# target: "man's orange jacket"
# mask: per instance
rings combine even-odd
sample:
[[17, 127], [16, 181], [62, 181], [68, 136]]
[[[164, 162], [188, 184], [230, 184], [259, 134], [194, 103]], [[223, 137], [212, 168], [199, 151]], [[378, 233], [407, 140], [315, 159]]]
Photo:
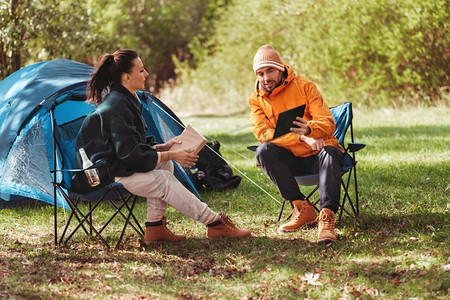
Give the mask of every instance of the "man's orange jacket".
[[259, 88], [258, 82], [256, 82], [256, 89], [249, 98], [251, 126], [253, 133], [260, 143], [270, 142], [289, 150], [295, 155], [301, 157], [305, 157], [317, 154], [319, 151], [313, 150], [307, 143], [299, 141], [299, 136], [291, 132], [275, 139], [273, 137], [276, 123], [278, 119], [278, 115], [282, 112], [300, 105], [306, 104], [304, 118], [311, 130], [309, 137], [317, 139], [324, 139], [325, 145], [337, 147], [344, 151], [333, 134], [335, 130], [335, 123], [331, 111], [325, 103], [315, 84], [299, 76], [296, 76], [293, 70], [286, 64], [287, 76], [283, 83], [273, 90], [270, 95]]

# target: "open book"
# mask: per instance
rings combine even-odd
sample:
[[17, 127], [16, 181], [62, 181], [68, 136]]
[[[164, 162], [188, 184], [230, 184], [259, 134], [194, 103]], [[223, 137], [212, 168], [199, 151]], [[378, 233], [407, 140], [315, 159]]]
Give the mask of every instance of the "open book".
[[180, 141], [183, 143], [179, 144], [173, 144], [171, 148], [169, 149], [170, 151], [179, 150], [185, 150], [192, 149], [195, 151], [192, 153], [197, 154], [202, 149], [207, 142], [206, 138], [198, 131], [193, 127], [189, 125], [188, 124], [180, 136], [178, 136], [178, 141]]

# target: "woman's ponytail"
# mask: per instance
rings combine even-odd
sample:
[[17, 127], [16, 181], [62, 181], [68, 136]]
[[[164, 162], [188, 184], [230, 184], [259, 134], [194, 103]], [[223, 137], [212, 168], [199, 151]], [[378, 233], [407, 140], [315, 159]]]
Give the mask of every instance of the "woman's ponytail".
[[87, 89], [87, 101], [91, 103], [98, 104], [103, 103], [103, 93], [105, 89], [107, 89], [114, 83], [121, 84], [121, 77], [123, 73], [130, 73], [133, 67], [134, 59], [138, 58], [136, 51], [124, 49], [125, 50], [118, 50], [111, 54], [108, 53], [101, 56], [99, 60], [97, 70], [93, 73]]

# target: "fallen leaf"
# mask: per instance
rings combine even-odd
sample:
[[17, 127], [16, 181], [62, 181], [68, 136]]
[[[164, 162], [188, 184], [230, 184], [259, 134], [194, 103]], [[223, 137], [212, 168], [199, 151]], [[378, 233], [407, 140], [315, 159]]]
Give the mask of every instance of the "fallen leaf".
[[379, 294], [378, 290], [374, 288], [370, 287], [372, 288], [368, 288], [366, 292], [371, 296], [378, 296]]
[[305, 273], [305, 275], [299, 278], [304, 281], [305, 281], [309, 284], [315, 286], [322, 286], [322, 283], [317, 281], [319, 279], [320, 275], [321, 274]]

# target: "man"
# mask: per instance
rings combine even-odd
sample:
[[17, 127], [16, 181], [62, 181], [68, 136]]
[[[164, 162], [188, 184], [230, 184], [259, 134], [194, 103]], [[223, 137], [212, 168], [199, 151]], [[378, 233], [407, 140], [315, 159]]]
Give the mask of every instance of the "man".
[[[260, 47], [254, 58], [253, 69], [257, 77], [256, 87], [249, 99], [251, 110], [250, 114], [252, 131], [261, 144], [256, 151], [257, 160], [263, 169], [280, 191], [282, 197], [292, 203], [293, 209], [291, 221], [278, 227], [280, 232], [288, 232], [297, 230], [306, 225], [312, 225], [317, 223], [317, 215], [313, 206], [301, 192], [294, 177], [300, 175], [319, 174], [320, 210], [318, 233], [318, 243], [328, 243], [336, 241], [334, 230], [335, 214], [339, 208], [342, 155], [344, 151], [333, 134], [335, 130], [335, 124], [332, 114], [314, 83], [296, 75], [289, 65], [283, 63], [275, 49], [268, 44]], [[293, 123], [290, 133], [281, 136], [273, 139], [276, 122], [280, 113], [306, 103], [305, 112], [303, 118], [299, 117]]]

